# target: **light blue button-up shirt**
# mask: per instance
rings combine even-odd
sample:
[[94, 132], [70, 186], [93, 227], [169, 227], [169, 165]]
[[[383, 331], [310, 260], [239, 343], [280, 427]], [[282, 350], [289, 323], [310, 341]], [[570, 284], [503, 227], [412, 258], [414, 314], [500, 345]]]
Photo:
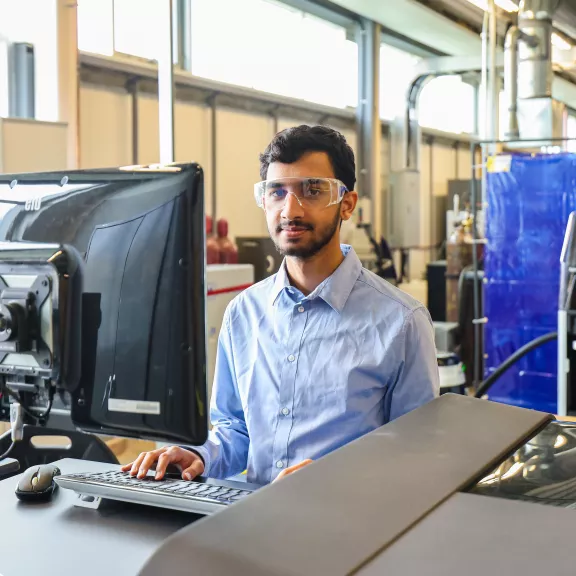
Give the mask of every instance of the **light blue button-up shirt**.
[[247, 289], [231, 302], [224, 316], [219, 342], [211, 403], [212, 428], [205, 446], [194, 448], [205, 461], [205, 475], [217, 478], [228, 477], [247, 469], [248, 481], [263, 484], [270, 482], [284, 469], [308, 458], [316, 459], [433, 399], [438, 394], [439, 382], [432, 323], [427, 310], [415, 300], [364, 268], [351, 246], [341, 246], [345, 257], [338, 269], [306, 297], [290, 284], [284, 263], [277, 274]]

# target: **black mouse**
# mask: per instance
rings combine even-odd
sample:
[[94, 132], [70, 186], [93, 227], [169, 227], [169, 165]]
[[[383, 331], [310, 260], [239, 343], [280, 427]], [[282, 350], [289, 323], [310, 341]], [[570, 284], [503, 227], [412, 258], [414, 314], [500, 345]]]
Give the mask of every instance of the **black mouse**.
[[31, 466], [22, 475], [18, 482], [15, 492], [18, 499], [25, 501], [49, 501], [57, 487], [53, 477], [60, 475], [60, 471], [58, 467], [52, 464]]

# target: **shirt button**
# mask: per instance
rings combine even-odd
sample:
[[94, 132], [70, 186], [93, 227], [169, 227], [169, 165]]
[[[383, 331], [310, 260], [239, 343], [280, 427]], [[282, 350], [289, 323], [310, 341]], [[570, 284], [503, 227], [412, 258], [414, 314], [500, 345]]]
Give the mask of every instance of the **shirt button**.
[[276, 467], [280, 469], [284, 467], [284, 462], [280, 460], [276, 462]]
[[286, 407], [284, 407], [281, 411], [282, 415], [287, 416], [290, 412], [290, 410]]
[[290, 362], [294, 362], [295, 358], [295, 356], [291, 354], [292, 355], [288, 356], [288, 361]]
[[301, 305], [298, 309], [298, 312], [303, 313], [305, 310], [306, 309], [302, 306]]

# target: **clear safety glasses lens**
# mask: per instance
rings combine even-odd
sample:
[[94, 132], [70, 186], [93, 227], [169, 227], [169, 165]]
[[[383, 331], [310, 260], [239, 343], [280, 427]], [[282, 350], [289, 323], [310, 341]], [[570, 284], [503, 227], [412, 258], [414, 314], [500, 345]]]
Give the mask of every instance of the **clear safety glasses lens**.
[[255, 185], [254, 192], [257, 205], [266, 210], [282, 210], [290, 193], [294, 196], [302, 207], [321, 209], [340, 202], [348, 190], [342, 182], [336, 179], [326, 178], [302, 178], [290, 177], [288, 178], [262, 181]]

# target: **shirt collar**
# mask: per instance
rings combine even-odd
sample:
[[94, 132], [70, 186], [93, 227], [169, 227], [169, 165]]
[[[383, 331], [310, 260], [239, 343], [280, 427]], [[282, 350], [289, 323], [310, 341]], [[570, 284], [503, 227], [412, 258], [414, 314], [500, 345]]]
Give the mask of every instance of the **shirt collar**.
[[[336, 311], [340, 314], [344, 307], [361, 272], [362, 265], [352, 246], [342, 244], [341, 247], [342, 252], [345, 257], [343, 261], [338, 268], [315, 289], [307, 298], [309, 301], [319, 296]], [[276, 275], [270, 296], [270, 301], [271, 305], [275, 304], [282, 291], [291, 287], [286, 268], [286, 263], [285, 259]]]

